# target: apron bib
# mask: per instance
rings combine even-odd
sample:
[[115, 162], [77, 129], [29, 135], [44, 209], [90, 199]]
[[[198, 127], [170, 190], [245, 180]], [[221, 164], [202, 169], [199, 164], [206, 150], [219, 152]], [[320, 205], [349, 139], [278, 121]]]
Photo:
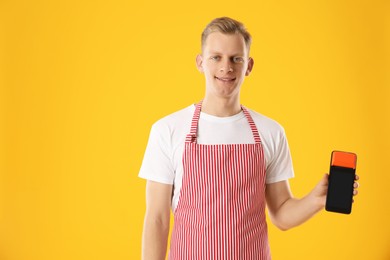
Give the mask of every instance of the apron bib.
[[266, 260], [271, 259], [268, 241], [267, 228], [265, 213], [265, 164], [263, 150], [260, 136], [251, 116], [245, 107], [241, 106], [250, 126], [255, 140], [255, 144], [223, 144], [211, 145], [197, 144], [197, 131], [202, 102], [199, 102], [196, 106], [192, 121], [190, 133], [186, 138], [183, 156], [183, 178], [178, 205], [174, 213], [174, 219], [169, 256], [169, 260], [249, 260], [253, 259], [260, 260]]

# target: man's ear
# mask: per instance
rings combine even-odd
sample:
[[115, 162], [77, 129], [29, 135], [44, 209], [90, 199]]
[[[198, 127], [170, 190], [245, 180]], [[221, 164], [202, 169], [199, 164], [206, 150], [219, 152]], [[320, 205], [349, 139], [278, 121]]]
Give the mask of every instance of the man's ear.
[[249, 76], [249, 74], [250, 74], [252, 70], [254, 65], [254, 61], [253, 58], [249, 57], [249, 59], [247, 69], [245, 73], [245, 76]]
[[202, 73], [204, 72], [203, 67], [203, 56], [202, 58], [201, 54], [198, 54], [196, 57], [196, 65], [198, 70]]

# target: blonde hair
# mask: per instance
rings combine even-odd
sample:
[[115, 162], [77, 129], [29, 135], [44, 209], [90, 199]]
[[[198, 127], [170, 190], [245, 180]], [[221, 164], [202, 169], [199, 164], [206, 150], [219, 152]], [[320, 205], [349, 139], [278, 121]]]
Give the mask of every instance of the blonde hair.
[[240, 22], [228, 17], [221, 17], [213, 20], [207, 25], [202, 33], [201, 40], [201, 44], [202, 52], [205, 45], [206, 40], [209, 34], [215, 32], [219, 32], [225, 34], [239, 34], [243, 36], [248, 52], [249, 53], [250, 46], [252, 41], [251, 35], [249, 33], [246, 29], [243, 23]]

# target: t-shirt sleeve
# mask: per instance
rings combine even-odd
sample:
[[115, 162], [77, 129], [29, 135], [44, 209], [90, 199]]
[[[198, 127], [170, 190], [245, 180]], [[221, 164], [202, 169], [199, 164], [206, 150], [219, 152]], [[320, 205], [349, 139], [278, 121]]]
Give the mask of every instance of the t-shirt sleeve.
[[148, 142], [138, 177], [139, 176], [141, 178], [161, 183], [168, 184], [174, 184], [174, 168], [172, 163], [171, 154], [171, 147], [170, 136], [168, 127], [158, 122], [152, 126], [150, 133]]
[[270, 161], [266, 169], [267, 173], [266, 182], [267, 184], [282, 181], [294, 177], [294, 173], [290, 151], [286, 136], [283, 128], [282, 128], [275, 140], [275, 149]]

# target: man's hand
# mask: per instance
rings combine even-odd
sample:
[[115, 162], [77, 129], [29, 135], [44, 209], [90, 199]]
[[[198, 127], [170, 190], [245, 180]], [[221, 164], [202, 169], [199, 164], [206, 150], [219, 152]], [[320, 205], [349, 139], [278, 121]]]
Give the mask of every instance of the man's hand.
[[[353, 196], [359, 195], [358, 194], [358, 190], [357, 190], [359, 187], [359, 182], [356, 182], [359, 180], [359, 176], [357, 175], [355, 175], [355, 180], [354, 184], [353, 188], [354, 186]], [[354, 200], [351, 201], [354, 202]]]
[[[309, 194], [301, 199], [294, 198], [292, 194], [287, 180], [269, 184], [266, 185], [266, 197], [269, 214], [272, 221], [276, 226], [282, 230], [286, 230], [299, 225], [305, 222], [325, 207], [328, 184], [328, 174], [325, 174], [319, 182]], [[354, 185], [353, 195], [356, 196], [358, 192], [359, 183], [357, 182], [360, 176], [356, 175]]]
[[[329, 175], [325, 173], [323, 177], [311, 192], [309, 195], [309, 196], [313, 196], [313, 198], [317, 201], [318, 205], [322, 207], [322, 208], [325, 207], [327, 193], [328, 185], [328, 181]], [[359, 180], [359, 176], [357, 175], [355, 175], [355, 179], [354, 186], [353, 196], [355, 196], [358, 194], [358, 190], [359, 184], [357, 181]]]

